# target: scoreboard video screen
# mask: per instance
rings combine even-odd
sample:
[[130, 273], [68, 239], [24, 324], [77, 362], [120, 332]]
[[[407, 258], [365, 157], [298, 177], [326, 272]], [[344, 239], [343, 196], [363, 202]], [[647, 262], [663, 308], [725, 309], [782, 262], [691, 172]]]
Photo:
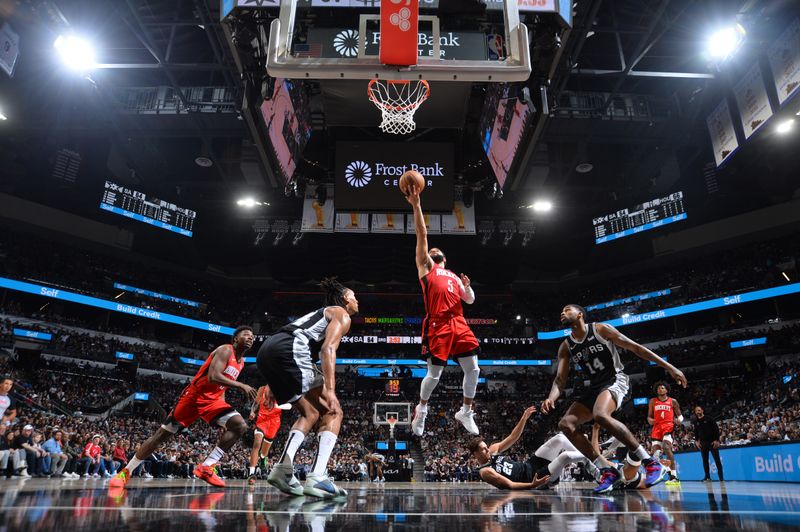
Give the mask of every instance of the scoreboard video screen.
[[661, 198], [657, 198], [630, 208], [626, 208], [610, 214], [593, 219], [596, 245], [628, 236], [686, 219], [687, 215], [684, 209], [682, 190]]
[[130, 189], [106, 180], [100, 207], [101, 209], [189, 237], [193, 236], [193, 227], [196, 216], [196, 212], [153, 197], [148, 197], [145, 193]]

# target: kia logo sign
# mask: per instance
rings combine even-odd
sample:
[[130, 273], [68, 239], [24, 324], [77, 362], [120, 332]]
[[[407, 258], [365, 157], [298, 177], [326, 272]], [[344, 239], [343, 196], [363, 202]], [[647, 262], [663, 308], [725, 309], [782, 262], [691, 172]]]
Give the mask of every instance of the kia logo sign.
[[347, 183], [352, 186], [358, 188], [366, 186], [370, 181], [372, 177], [372, 171], [369, 165], [363, 161], [354, 161], [347, 166], [345, 170], [345, 178]]
[[407, 171], [415, 170], [425, 178], [426, 183], [422, 198], [424, 212], [453, 212], [453, 149], [451, 144], [443, 143], [366, 142], [362, 143], [339, 142], [336, 146], [335, 187], [334, 198], [335, 210], [343, 212], [410, 212], [410, 206], [398, 187], [400, 177]]

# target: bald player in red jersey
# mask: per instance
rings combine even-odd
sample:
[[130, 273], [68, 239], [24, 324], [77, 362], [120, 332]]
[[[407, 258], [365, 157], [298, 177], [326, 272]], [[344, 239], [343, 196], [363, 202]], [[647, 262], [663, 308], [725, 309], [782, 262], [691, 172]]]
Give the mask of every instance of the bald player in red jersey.
[[236, 381], [244, 366], [244, 354], [253, 346], [254, 338], [252, 329], [248, 326], [240, 326], [235, 331], [232, 338], [232, 343], [219, 346], [209, 356], [191, 382], [183, 391], [177, 403], [165, 422], [154, 435], [141, 445], [132, 459], [110, 482], [110, 488], [121, 488], [126, 485], [133, 471], [165, 442], [200, 418], [210, 425], [217, 425], [226, 429], [219, 439], [217, 445], [204, 462], [196, 466], [193, 472], [195, 476], [216, 487], [225, 487], [224, 481], [215, 474], [213, 467], [236, 442], [243, 436], [247, 429], [247, 424], [241, 415], [225, 401], [225, 392], [227, 388], [237, 388], [252, 401], [256, 398], [256, 390], [246, 384]]
[[480, 372], [478, 365], [479, 343], [464, 319], [462, 303], [472, 304], [476, 297], [470, 285], [470, 279], [464, 274], [458, 275], [447, 269], [445, 254], [438, 248], [428, 249], [427, 233], [420, 201], [420, 191], [414, 184], [408, 187], [407, 200], [413, 207], [416, 237], [416, 262], [426, 310], [422, 333], [422, 354], [427, 357], [427, 373], [421, 384], [419, 404], [415, 408], [411, 431], [418, 436], [423, 435], [428, 401], [440, 378], [449, 358], [455, 358], [461, 366], [464, 374], [463, 385], [463, 406], [454, 416], [471, 434], [477, 435], [479, 430], [474, 418], [472, 404], [475, 396]]

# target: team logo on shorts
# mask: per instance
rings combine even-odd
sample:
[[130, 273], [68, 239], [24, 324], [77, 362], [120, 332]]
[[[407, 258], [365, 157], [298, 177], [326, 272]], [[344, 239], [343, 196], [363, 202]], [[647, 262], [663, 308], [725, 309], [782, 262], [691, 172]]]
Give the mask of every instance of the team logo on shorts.
[[345, 168], [345, 178], [348, 184], [354, 187], [359, 188], [366, 186], [371, 180], [373, 175], [371, 167], [365, 161], [353, 161]]
[[338, 33], [333, 40], [333, 44], [335, 51], [344, 57], [356, 57], [358, 53], [358, 34], [357, 30], [347, 29]]

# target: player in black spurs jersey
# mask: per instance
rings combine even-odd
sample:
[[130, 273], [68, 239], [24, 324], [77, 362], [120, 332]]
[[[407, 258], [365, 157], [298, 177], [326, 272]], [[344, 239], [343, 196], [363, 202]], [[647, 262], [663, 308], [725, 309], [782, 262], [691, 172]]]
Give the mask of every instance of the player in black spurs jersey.
[[[325, 293], [325, 306], [313, 311], [283, 327], [263, 344], [257, 356], [257, 365], [260, 373], [266, 380], [278, 404], [292, 403], [301, 415], [293, 426], [279, 463], [274, 466], [268, 478], [269, 483], [285, 493], [297, 496], [308, 495], [323, 498], [346, 496], [346, 491], [336, 486], [328, 477], [327, 464], [339, 433], [343, 415], [335, 391], [335, 370], [336, 352], [342, 337], [349, 331], [352, 316], [358, 312], [358, 302], [353, 291], [343, 286], [334, 279], [323, 279], [321, 286]], [[319, 438], [317, 455], [304, 487], [293, 474], [293, 458], [309, 430], [315, 427]], [[322, 372], [316, 366], [317, 359], [321, 362]]]
[[539, 445], [526, 462], [516, 462], [503, 453], [518, 441], [530, 416], [537, 410], [532, 406], [525, 410], [517, 425], [505, 439], [488, 445], [479, 437], [473, 438], [467, 445], [472, 457], [479, 463], [479, 475], [482, 480], [498, 488], [512, 490], [546, 488], [548, 484], [556, 484], [565, 466], [570, 463], [584, 462], [592, 476], [600, 476], [596, 467], [583, 456], [569, 441], [563, 434], [558, 434]]
[[600, 484], [594, 491], [601, 493], [611, 491], [620, 481], [621, 473], [607, 460], [596, 452], [579, 427], [593, 419], [626, 446], [629, 451], [625, 462], [637, 468], [642, 463], [647, 473], [645, 481], [648, 487], [669, 479], [668, 471], [658, 461], [653, 459], [625, 425], [612, 417], [613, 412], [620, 408], [629, 390], [629, 378], [623, 371], [624, 367], [617, 351], [618, 347], [632, 352], [642, 359], [662, 366], [683, 388], [687, 386], [686, 376], [679, 370], [648, 349], [624, 336], [612, 326], [601, 323], [585, 323], [586, 312], [580, 305], [570, 304], [563, 308], [561, 315], [561, 324], [571, 328], [571, 333], [559, 347], [557, 374], [548, 397], [542, 404], [542, 411], [547, 414], [554, 409], [555, 404], [566, 384], [570, 369], [570, 359], [579, 367], [590, 383], [590, 387], [577, 397], [559, 423], [559, 427], [575, 446], [580, 451], [600, 468], [602, 473]]

